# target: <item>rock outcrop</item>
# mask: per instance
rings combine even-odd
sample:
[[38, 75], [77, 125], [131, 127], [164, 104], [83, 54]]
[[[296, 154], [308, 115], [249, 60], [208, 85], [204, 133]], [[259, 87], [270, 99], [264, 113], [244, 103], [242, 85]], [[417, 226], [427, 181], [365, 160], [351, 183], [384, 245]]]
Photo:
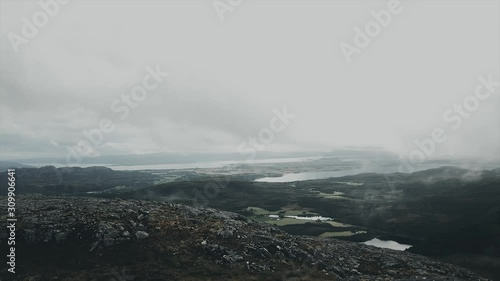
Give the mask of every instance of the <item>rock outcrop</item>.
[[[17, 198], [17, 213], [19, 217], [16, 230], [17, 274], [2, 272], [2, 280], [233, 280], [448, 280], [485, 280], [466, 269], [432, 260], [422, 256], [332, 239], [290, 235], [274, 227], [249, 220], [237, 214], [212, 209], [149, 201], [69, 197], [22, 196]], [[6, 253], [5, 232], [2, 236], [2, 253]], [[5, 198], [0, 198], [0, 208], [6, 209]]]

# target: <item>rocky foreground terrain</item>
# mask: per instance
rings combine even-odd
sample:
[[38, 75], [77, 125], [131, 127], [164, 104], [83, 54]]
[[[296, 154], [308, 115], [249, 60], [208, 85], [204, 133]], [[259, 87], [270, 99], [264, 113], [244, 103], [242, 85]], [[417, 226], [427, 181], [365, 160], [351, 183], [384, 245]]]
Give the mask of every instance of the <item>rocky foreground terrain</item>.
[[[12, 274], [3, 269], [0, 276], [1, 280], [28, 280], [33, 281], [56, 280], [239, 280], [285, 280], [289, 281], [306, 280], [486, 280], [465, 269], [428, 259], [422, 256], [332, 239], [292, 236], [274, 227], [249, 220], [237, 214], [212, 209], [148, 201], [67, 197], [21, 196], [16, 198], [18, 219], [16, 233], [16, 274]], [[2, 232], [1, 251], [4, 260], [8, 250], [6, 244], [6, 233]], [[4, 196], [0, 201], [0, 208], [7, 211], [6, 200]]]

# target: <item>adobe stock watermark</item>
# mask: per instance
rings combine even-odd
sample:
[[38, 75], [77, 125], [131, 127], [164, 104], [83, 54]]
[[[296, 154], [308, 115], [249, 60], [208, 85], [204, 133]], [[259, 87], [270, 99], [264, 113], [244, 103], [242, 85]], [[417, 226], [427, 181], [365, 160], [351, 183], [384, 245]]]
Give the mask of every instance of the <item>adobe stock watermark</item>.
[[352, 45], [344, 41], [339, 44], [339, 46], [348, 64], [352, 63], [352, 56], [355, 54], [359, 54], [377, 37], [381, 34], [383, 28], [387, 28], [390, 24], [394, 16], [399, 14], [404, 10], [399, 0], [390, 0], [387, 4], [387, 8], [379, 11], [378, 12], [373, 10], [369, 13], [373, 18], [373, 20], [367, 22], [362, 30], [359, 26], [354, 26], [354, 32], [355, 32]]
[[[416, 171], [415, 165], [428, 159], [436, 150], [439, 144], [445, 143], [448, 139], [448, 135], [447, 131], [456, 131], [461, 127], [465, 120], [471, 117], [473, 113], [478, 110], [482, 102], [486, 101], [496, 92], [496, 88], [500, 87], [500, 81], [493, 81], [493, 74], [489, 74], [486, 78], [482, 76], [477, 77], [479, 82], [476, 86], [473, 93], [467, 96], [459, 103], [454, 104], [443, 112], [442, 117], [447, 126], [443, 128], [439, 127], [434, 128], [430, 133], [428, 137], [422, 140], [416, 139], [414, 142], [417, 148], [411, 151], [406, 157], [402, 157], [398, 170], [401, 173], [411, 173]], [[393, 187], [393, 181], [386, 176], [389, 185]]]
[[228, 12], [231, 13], [239, 6], [240, 6], [243, 1], [244, 0], [214, 0], [212, 3], [214, 9], [218, 16], [221, 22], [225, 20], [224, 14]]
[[290, 120], [294, 120], [296, 116], [287, 112], [287, 108], [285, 106], [281, 112], [277, 109], [273, 109], [274, 116], [270, 119], [268, 127], [264, 127], [258, 132], [257, 136], [248, 137], [248, 140], [241, 142], [237, 149], [240, 154], [250, 154], [246, 161], [255, 159], [257, 151], [261, 151], [265, 149], [266, 145], [271, 143], [274, 139], [275, 133], [283, 132], [290, 123]]
[[[291, 281], [310, 280], [314, 280], [312, 279], [311, 279], [313, 274], [315, 274], [319, 272], [318, 267], [319, 267], [317, 262], [314, 262], [314, 259], [312, 259], [308, 257], [308, 258], [304, 259], [300, 267], [290, 270], [285, 270], [282, 275], [282, 281]], [[320, 246], [315, 246], [316, 250], [320, 250]], [[317, 256], [315, 257], [319, 260], [323, 257]]]
[[112, 269], [111, 274], [113, 277], [108, 280], [112, 281], [129, 281], [134, 280], [136, 276], [128, 274], [127, 271], [128, 270], [124, 267], [122, 267], [121, 272], [116, 271], [118, 270]]
[[53, 18], [58, 15], [62, 7], [70, 2], [70, 0], [39, 0], [38, 3], [40, 10], [34, 13], [30, 20], [26, 17], [21, 17], [22, 25], [20, 34], [13, 32], [9, 32], [7, 35], [12, 47], [17, 54], [20, 50], [20, 46], [23, 44], [27, 44], [39, 34], [40, 30], [49, 24], [51, 18]]
[[[114, 119], [125, 120], [130, 114], [132, 109], [137, 108], [148, 96], [150, 92], [158, 88], [165, 78], [169, 76], [169, 73], [164, 72], [160, 69], [160, 65], [156, 65], [154, 70], [151, 66], [147, 66], [144, 70], [148, 73], [141, 80], [142, 83], [133, 87], [128, 94], [122, 93], [119, 98], [114, 99], [110, 106], [110, 110], [117, 115]], [[82, 138], [76, 144], [65, 148], [65, 161], [66, 166], [78, 165], [82, 163], [84, 157], [99, 155], [97, 148], [105, 143], [105, 135], [113, 132], [116, 128], [115, 122], [109, 118], [102, 118], [99, 122], [96, 128], [81, 130]], [[60, 170], [55, 167], [62, 166], [62, 163], [54, 161], [51, 165], [54, 166], [53, 170], [57, 178], [57, 184], [63, 183], [63, 176]], [[44, 175], [47, 171], [36, 170], [37, 175]], [[57, 142], [51, 141], [56, 146], [58, 146]]]
[[[296, 116], [287, 112], [286, 105], [281, 112], [276, 108], [271, 111], [275, 114], [269, 121], [269, 126], [261, 129], [256, 136], [249, 137], [247, 141], [242, 141], [236, 150], [242, 155], [249, 154], [249, 157], [244, 161], [247, 162], [255, 159], [258, 150], [259, 151], [265, 149], [266, 145], [271, 143], [274, 139], [276, 133], [283, 132], [290, 123]], [[221, 189], [226, 187], [230, 181], [230, 176], [224, 176], [223, 180], [218, 178], [206, 184], [201, 192], [196, 186], [193, 190], [194, 196], [193, 201], [193, 205], [207, 206], [210, 199], [217, 197]]]
[[[132, 88], [128, 94], [122, 93], [119, 98], [114, 99], [110, 106], [111, 111], [116, 114], [117, 119], [124, 121], [130, 114], [131, 110], [137, 108], [148, 96], [148, 94], [158, 88], [165, 78], [169, 76], [169, 73], [160, 71], [160, 65], [156, 65], [155, 69], [148, 65], [145, 69], [147, 73], [142, 79], [142, 83]], [[105, 143], [104, 139], [105, 135], [113, 132], [116, 128], [115, 122], [110, 118], [102, 118], [99, 122], [97, 127], [92, 129], [85, 129], [81, 131], [83, 138], [78, 141], [76, 145], [66, 147], [66, 164], [69, 165], [81, 164], [83, 156], [94, 156], [98, 155], [97, 147], [98, 148]]]

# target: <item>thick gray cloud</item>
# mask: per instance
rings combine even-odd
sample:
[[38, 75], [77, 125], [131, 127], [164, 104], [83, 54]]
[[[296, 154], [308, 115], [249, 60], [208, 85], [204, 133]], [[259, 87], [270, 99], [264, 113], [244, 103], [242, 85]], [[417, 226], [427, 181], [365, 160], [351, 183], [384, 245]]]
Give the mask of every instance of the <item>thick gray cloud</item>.
[[[269, 125], [273, 108], [281, 109], [285, 106], [298, 117], [265, 148], [271, 150], [296, 149], [327, 149], [347, 145], [376, 145], [405, 154], [415, 149], [415, 141], [427, 138], [435, 127], [446, 128], [449, 139], [437, 147], [436, 154], [472, 155], [500, 159], [500, 123], [499, 89], [470, 115], [456, 131], [441, 117], [446, 110], [473, 93], [479, 76], [491, 75], [499, 81], [499, 19], [497, 2], [402, 2], [404, 8], [379, 35], [348, 64], [338, 46], [342, 41], [353, 44], [355, 26], [362, 27], [373, 19], [369, 12], [387, 7], [387, 1], [348, 4], [337, 1], [246, 1], [220, 21], [209, 1], [131, 1], [115, 2], [73, 1], [64, 6], [36, 36], [16, 54], [8, 38], [10, 32], [21, 33], [22, 17], [30, 17], [40, 9], [35, 1], [2, 1], [0, 55], [0, 152], [5, 159], [64, 155], [66, 146], [75, 144], [82, 139], [82, 130], [96, 129], [103, 118], [112, 119], [117, 130], [104, 136], [104, 144], [98, 148], [99, 154], [145, 153], [165, 151], [235, 151], [240, 143]], [[114, 100], [141, 83], [148, 66], [159, 66], [171, 75], [123, 120], [110, 107]]]

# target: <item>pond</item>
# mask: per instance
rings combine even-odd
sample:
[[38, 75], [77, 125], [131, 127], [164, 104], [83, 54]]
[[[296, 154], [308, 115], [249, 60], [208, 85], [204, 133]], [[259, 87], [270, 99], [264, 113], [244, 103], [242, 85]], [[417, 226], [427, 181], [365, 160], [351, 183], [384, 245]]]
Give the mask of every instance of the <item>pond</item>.
[[375, 247], [391, 249], [396, 250], [403, 251], [411, 247], [412, 245], [405, 244], [401, 244], [395, 241], [389, 240], [382, 240], [375, 238], [371, 239], [371, 240], [363, 242], [363, 244], [368, 245], [375, 246]]
[[[282, 217], [289, 218], [300, 220], [304, 220], [319, 221], [328, 221], [333, 220], [333, 218], [320, 216], [303, 216], [289, 215], [285, 215]], [[278, 215], [270, 214], [272, 215], [268, 215], [268, 217], [276, 219], [278, 219], [281, 217]]]

